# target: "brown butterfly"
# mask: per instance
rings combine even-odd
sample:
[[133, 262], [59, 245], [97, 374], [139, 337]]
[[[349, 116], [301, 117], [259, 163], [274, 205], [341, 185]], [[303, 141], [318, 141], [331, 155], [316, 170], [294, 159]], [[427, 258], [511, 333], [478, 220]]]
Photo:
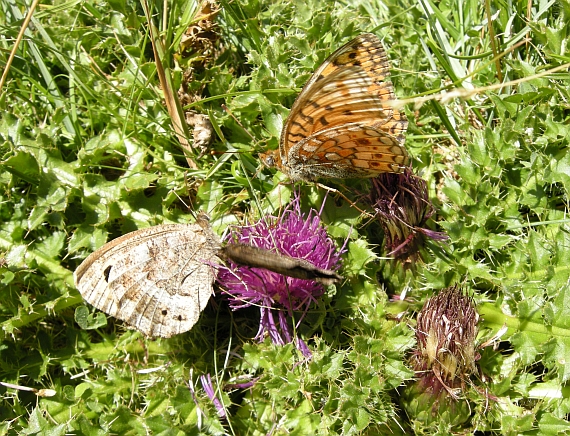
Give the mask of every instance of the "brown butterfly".
[[282, 131], [279, 149], [262, 154], [261, 159], [267, 167], [276, 167], [287, 174], [293, 180], [313, 181], [320, 177], [329, 178], [374, 177], [381, 173], [401, 173], [409, 160], [404, 144], [404, 135], [408, 122], [404, 114], [393, 108], [387, 103], [396, 99], [392, 84], [389, 79], [389, 66], [386, 54], [380, 41], [374, 34], [362, 34], [330, 55], [309, 80], [297, 98]]
[[318, 268], [306, 261], [275, 253], [259, 248], [241, 244], [222, 246], [220, 240], [210, 228], [207, 216], [200, 214], [195, 224], [164, 224], [135, 231], [109, 242], [86, 258], [73, 274], [76, 286], [86, 301], [107, 314], [122, 320], [148, 336], [169, 337], [190, 330], [197, 321], [213, 293], [213, 285], [217, 272], [213, 265], [220, 262], [219, 257], [228, 258], [239, 264], [266, 269], [296, 278], [313, 279], [329, 285], [343, 278], [336, 273]]

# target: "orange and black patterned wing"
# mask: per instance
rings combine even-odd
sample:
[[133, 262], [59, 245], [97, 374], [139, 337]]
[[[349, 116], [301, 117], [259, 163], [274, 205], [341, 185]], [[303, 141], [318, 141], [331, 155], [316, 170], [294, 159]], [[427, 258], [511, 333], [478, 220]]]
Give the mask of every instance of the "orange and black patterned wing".
[[345, 124], [354, 123], [371, 126], [387, 132], [403, 141], [403, 133], [407, 127], [407, 120], [404, 114], [391, 107], [388, 102], [396, 99], [389, 77], [389, 63], [383, 47], [379, 39], [374, 34], [363, 34], [353, 40], [333, 53], [312, 76], [299, 95], [292, 108], [281, 135], [280, 148], [282, 161], [287, 162], [287, 151], [302, 140], [322, 130]]
[[379, 129], [358, 123], [350, 123], [320, 131], [294, 145], [288, 152], [287, 170], [291, 180], [302, 180], [313, 181], [319, 178], [362, 178], [375, 177], [382, 173], [401, 173], [409, 161], [407, 151], [398, 137]]

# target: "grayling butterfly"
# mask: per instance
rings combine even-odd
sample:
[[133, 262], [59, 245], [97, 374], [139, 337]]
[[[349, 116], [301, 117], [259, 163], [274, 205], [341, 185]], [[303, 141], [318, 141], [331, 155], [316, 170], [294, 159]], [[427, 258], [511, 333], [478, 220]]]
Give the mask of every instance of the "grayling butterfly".
[[86, 258], [73, 273], [76, 286], [86, 301], [109, 315], [124, 321], [147, 336], [167, 338], [190, 330], [198, 320], [213, 293], [213, 285], [217, 271], [212, 265], [220, 262], [220, 257], [232, 260], [236, 263], [252, 267], [263, 268], [291, 277], [316, 280], [328, 285], [342, 279], [336, 272], [318, 268], [304, 260], [294, 258], [244, 244], [229, 244], [223, 247], [219, 238], [211, 231], [206, 214], [199, 214], [196, 224], [165, 224], [134, 231], [109, 242]]

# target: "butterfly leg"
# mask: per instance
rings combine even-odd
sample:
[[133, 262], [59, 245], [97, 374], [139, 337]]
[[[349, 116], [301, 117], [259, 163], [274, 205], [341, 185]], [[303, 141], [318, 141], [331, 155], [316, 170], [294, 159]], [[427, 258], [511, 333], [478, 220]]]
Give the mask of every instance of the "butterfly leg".
[[317, 182], [314, 182], [316, 186], [320, 187], [328, 192], [339, 195], [353, 207], [359, 211], [360, 213], [369, 218], [374, 218], [374, 215], [370, 214], [370, 213], [363, 210], [357, 206], [355, 202], [352, 201], [343, 194], [343, 193], [336, 189]]

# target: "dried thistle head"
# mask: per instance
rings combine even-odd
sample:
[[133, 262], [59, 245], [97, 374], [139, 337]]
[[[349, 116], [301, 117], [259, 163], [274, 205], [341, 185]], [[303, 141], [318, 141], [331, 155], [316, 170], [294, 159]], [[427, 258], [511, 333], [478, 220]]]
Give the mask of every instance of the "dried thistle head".
[[431, 390], [435, 394], [439, 394], [443, 389], [455, 398], [457, 390], [465, 387], [464, 381], [476, 372], [476, 361], [479, 357], [476, 351], [475, 341], [478, 331], [477, 325], [479, 318], [472, 299], [464, 294], [456, 285], [441, 291], [427, 301], [418, 315], [416, 331], [417, 349], [412, 358], [412, 363], [424, 387]]
[[466, 390], [468, 379], [477, 371], [476, 362], [479, 358], [474, 341], [478, 333], [477, 324], [479, 317], [474, 307], [473, 300], [456, 287], [449, 287], [428, 300], [418, 315], [416, 331], [417, 349], [411, 359], [411, 364], [416, 373], [416, 381], [403, 389], [401, 403], [412, 421], [439, 428], [446, 427], [450, 428], [462, 425], [469, 420], [472, 414], [470, 401], [459, 401]]
[[369, 197], [369, 201], [373, 207], [384, 231], [386, 250], [397, 258], [415, 260], [419, 255], [419, 250], [423, 244], [425, 237], [441, 242], [449, 238], [445, 233], [434, 231], [426, 227], [427, 220], [435, 214], [435, 208], [429, 199], [427, 185], [423, 179], [413, 174], [411, 168], [407, 167], [401, 174], [386, 173], [372, 179], [372, 187]]

